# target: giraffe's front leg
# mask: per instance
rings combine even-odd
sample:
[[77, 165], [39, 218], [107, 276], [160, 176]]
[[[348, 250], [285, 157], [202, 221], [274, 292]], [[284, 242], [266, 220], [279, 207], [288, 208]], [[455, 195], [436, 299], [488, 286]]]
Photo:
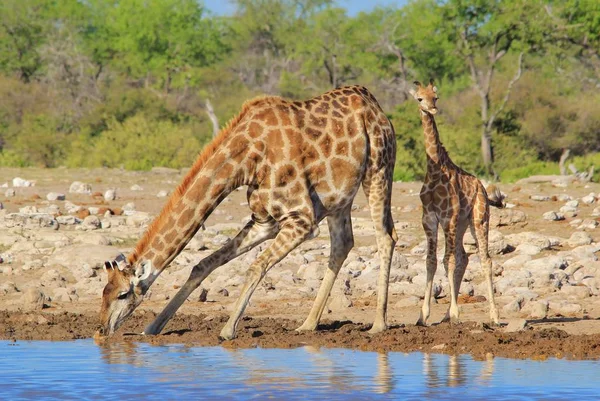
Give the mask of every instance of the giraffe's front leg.
[[350, 207], [335, 215], [327, 218], [330, 235], [331, 248], [328, 268], [326, 272], [312, 308], [305, 322], [295, 330], [302, 331], [315, 330], [322, 315], [329, 294], [340, 269], [347, 256], [354, 244], [351, 220]]
[[424, 211], [422, 223], [426, 235], [427, 243], [427, 257], [426, 261], [427, 277], [423, 303], [419, 318], [416, 324], [420, 326], [425, 326], [430, 315], [430, 307], [431, 301], [433, 280], [437, 267], [437, 249], [438, 221], [436, 215], [433, 213], [428, 213]]
[[264, 223], [260, 223], [252, 220], [230, 241], [221, 248], [205, 258], [194, 267], [188, 279], [169, 303], [155, 319], [155, 320], [146, 327], [143, 334], [150, 335], [155, 335], [160, 333], [164, 327], [180, 307], [194, 290], [199, 287], [202, 282], [212, 271], [238, 256], [246, 252], [257, 245], [268, 239], [273, 238], [277, 231], [277, 226], [274, 221], [268, 221]]
[[246, 281], [232, 313], [228, 321], [222, 330], [219, 337], [225, 340], [229, 340], [235, 338], [235, 333], [240, 319], [248, 303], [251, 296], [261, 280], [271, 267], [272, 267], [287, 255], [291, 251], [306, 239], [311, 236], [316, 227], [312, 220], [307, 217], [298, 214], [288, 219], [281, 225], [281, 229], [274, 240], [269, 246], [255, 261], [249, 268]]
[[457, 238], [456, 234], [457, 228], [457, 216], [454, 218], [449, 220], [445, 226], [443, 227], [445, 235], [445, 246], [444, 265], [446, 269], [448, 277], [448, 281], [450, 289], [451, 301], [450, 306], [443, 321], [449, 321], [454, 324], [459, 323], [458, 293], [459, 289], [456, 278], [458, 274], [456, 270], [456, 242]]

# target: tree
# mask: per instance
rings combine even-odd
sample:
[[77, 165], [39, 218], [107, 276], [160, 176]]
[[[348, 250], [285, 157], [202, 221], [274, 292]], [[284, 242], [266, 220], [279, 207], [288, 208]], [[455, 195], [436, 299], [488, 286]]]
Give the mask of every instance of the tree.
[[[456, 44], [458, 53], [467, 66], [473, 87], [480, 98], [481, 136], [481, 149], [483, 162], [488, 174], [497, 178], [493, 165], [492, 131], [497, 117], [504, 109], [509, 99], [513, 86], [521, 77], [523, 66], [523, 59], [526, 53], [536, 46], [541, 39], [538, 28], [540, 23], [538, 19], [542, 14], [541, 3], [524, 0], [453, 0], [443, 3], [444, 20], [449, 21], [449, 35]], [[518, 52], [513, 77], [507, 85], [500, 100], [492, 93], [494, 80], [502, 59], [509, 54]]]
[[49, 18], [50, 2], [43, 0], [3, 0], [0, 4], [0, 70], [9, 73], [15, 73], [24, 82], [29, 82], [42, 65], [37, 49], [44, 40], [47, 33], [51, 27], [51, 22]]
[[226, 28], [220, 24], [220, 20], [205, 18], [206, 11], [196, 0], [157, 0], [149, 2], [144, 0], [133, 0], [118, 2], [107, 0], [95, 0], [92, 5], [101, 17], [95, 19], [93, 27], [89, 30], [88, 41], [101, 40], [101, 44], [93, 49], [96, 60], [111, 58], [111, 63], [127, 74], [132, 79], [142, 81], [145, 86], [153, 89], [157, 87], [162, 90], [156, 94], [163, 96], [170, 93], [173, 88], [186, 88], [194, 81], [198, 79], [197, 74], [199, 68], [212, 64], [220, 60], [229, 51], [222, 38], [226, 33]]

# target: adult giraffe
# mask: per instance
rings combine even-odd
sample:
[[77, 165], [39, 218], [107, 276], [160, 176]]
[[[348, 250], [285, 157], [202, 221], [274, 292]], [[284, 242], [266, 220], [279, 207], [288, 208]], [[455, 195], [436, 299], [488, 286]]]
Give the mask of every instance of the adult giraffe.
[[492, 263], [488, 252], [489, 206], [503, 207], [503, 198], [497, 187], [489, 186], [489, 196], [481, 182], [475, 177], [454, 164], [440, 140], [434, 117], [438, 110], [436, 104], [438, 98], [437, 89], [431, 79], [429, 85], [423, 87], [418, 81], [414, 82], [416, 89], [409, 91], [419, 104], [419, 109], [424, 135], [427, 158], [427, 172], [420, 194], [423, 207], [422, 223], [427, 237], [427, 279], [423, 305], [417, 325], [425, 325], [430, 313], [433, 277], [437, 268], [437, 247], [438, 225], [442, 227], [445, 239], [445, 252], [443, 263], [448, 276], [451, 298], [451, 303], [444, 319], [453, 322], [459, 322], [459, 312], [457, 297], [468, 261], [462, 242], [465, 231], [470, 227], [473, 236], [476, 241], [488, 288], [488, 296], [490, 312], [490, 320], [497, 325], [499, 317], [495, 302], [492, 278]]
[[291, 102], [278, 97], [264, 97], [245, 102], [241, 111], [202, 152], [160, 213], [128, 256], [121, 255], [114, 261], [106, 262], [108, 281], [102, 296], [100, 336], [113, 333], [142, 301], [143, 296], [156, 278], [181, 251], [220, 202], [234, 189], [243, 185], [248, 185], [247, 199], [253, 218], [232, 240], [194, 266], [189, 278], [165, 308], [145, 330], [144, 334], [158, 334], [187, 298], [213, 270], [268, 239], [274, 239], [249, 268], [245, 283], [229, 320], [220, 333], [222, 339], [234, 339], [238, 322], [253, 292], [268, 270], [304, 241], [317, 235], [319, 222], [327, 217], [331, 242], [329, 265], [307, 320], [297, 330], [315, 330], [337, 274], [353, 245], [350, 206], [361, 184], [366, 194], [375, 228], [380, 260], [376, 316], [370, 332], [375, 333], [385, 330], [390, 262], [397, 237], [390, 210], [392, 179], [396, 150], [395, 133], [392, 125], [371, 93], [361, 85], [336, 89], [306, 101]]

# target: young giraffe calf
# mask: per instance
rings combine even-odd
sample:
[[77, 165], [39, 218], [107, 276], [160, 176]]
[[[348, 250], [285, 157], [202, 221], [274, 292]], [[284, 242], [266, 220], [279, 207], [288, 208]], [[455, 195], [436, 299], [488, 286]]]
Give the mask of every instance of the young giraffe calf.
[[327, 217], [331, 243], [329, 265], [309, 315], [299, 330], [314, 330], [317, 326], [336, 276], [353, 245], [351, 218], [352, 202], [362, 183], [370, 207], [380, 258], [380, 269], [376, 315], [371, 333], [386, 329], [386, 311], [390, 263], [397, 236], [394, 227], [390, 207], [396, 144], [393, 126], [371, 93], [361, 85], [336, 89], [309, 100], [292, 102], [278, 97], [258, 98], [245, 103], [241, 111], [202, 152], [190, 170], [129, 256], [120, 255], [117, 259], [105, 263], [109, 278], [102, 295], [100, 336], [113, 333], [142, 301], [143, 296], [158, 276], [181, 251], [220, 202], [237, 187], [247, 185], [248, 205], [252, 212], [252, 220], [229, 242], [194, 266], [189, 278], [165, 308], [145, 330], [144, 334], [158, 334], [187, 298], [212, 271], [266, 240], [274, 239], [248, 269], [247, 278], [229, 320], [219, 335], [224, 339], [233, 339], [240, 318], [252, 294], [265, 274], [277, 263], [304, 241], [318, 235], [318, 223]]
[[427, 280], [423, 306], [417, 325], [425, 325], [429, 316], [433, 280], [437, 265], [437, 248], [438, 224], [442, 227], [445, 238], [445, 253], [443, 261], [448, 277], [451, 299], [450, 306], [443, 321], [449, 320], [453, 323], [459, 322], [458, 294], [468, 261], [463, 245], [463, 237], [466, 230], [470, 225], [471, 232], [477, 244], [488, 287], [488, 296], [490, 311], [490, 319], [496, 326], [499, 322], [498, 313], [494, 299], [494, 292], [492, 278], [492, 264], [488, 251], [489, 205], [503, 208], [503, 197], [496, 187], [491, 186], [489, 195], [480, 181], [454, 164], [440, 141], [434, 117], [437, 112], [436, 102], [438, 98], [437, 89], [431, 80], [428, 86], [424, 87], [418, 82], [414, 82], [416, 89], [409, 91], [418, 102], [424, 134], [427, 157], [427, 173], [420, 193], [423, 209], [422, 223], [427, 237]]

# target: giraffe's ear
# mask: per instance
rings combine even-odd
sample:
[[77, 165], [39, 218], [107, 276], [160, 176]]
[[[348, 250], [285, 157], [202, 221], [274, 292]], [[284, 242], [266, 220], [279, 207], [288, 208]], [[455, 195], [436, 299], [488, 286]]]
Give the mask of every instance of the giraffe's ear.
[[418, 88], [420, 88], [422, 86], [420, 82], [418, 81], [414, 81], [413, 84]]
[[434, 93], [437, 93], [437, 87], [435, 86], [433, 86], [432, 89]]
[[433, 87], [434, 85], [434, 79], [432, 78], [430, 78], [429, 83], [429, 85]]

